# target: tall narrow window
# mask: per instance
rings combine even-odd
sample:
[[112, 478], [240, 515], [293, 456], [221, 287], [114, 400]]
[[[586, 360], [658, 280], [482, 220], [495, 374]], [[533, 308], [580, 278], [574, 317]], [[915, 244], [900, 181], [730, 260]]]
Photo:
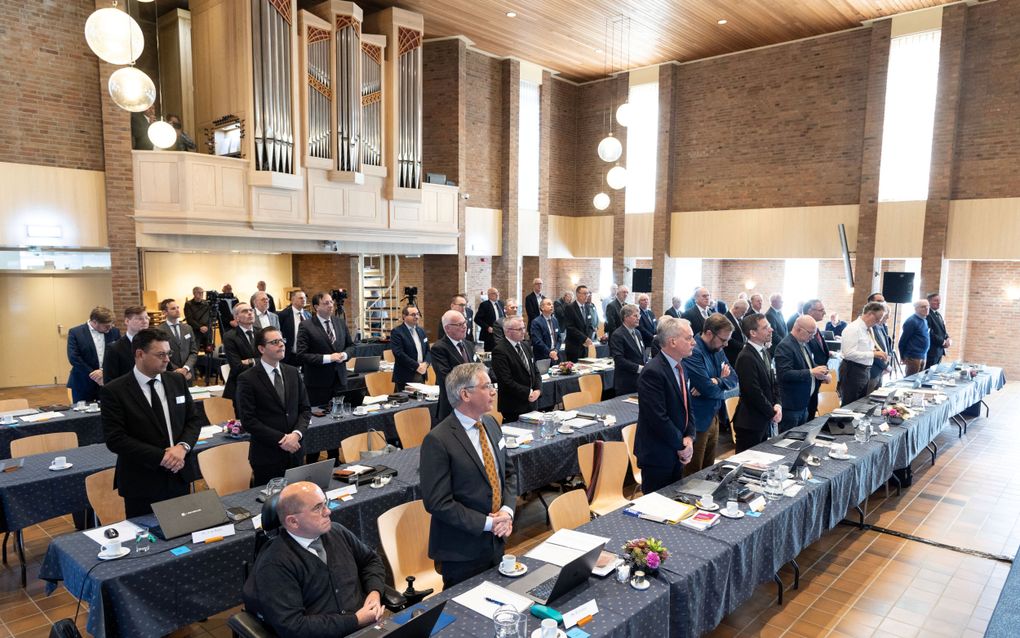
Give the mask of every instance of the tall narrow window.
[[[701, 258], [676, 258], [675, 263], [674, 290], [666, 292], [670, 297], [674, 296], [678, 297], [685, 302], [691, 297], [695, 288], [704, 285], [702, 278], [702, 267], [703, 263]], [[671, 304], [671, 299], [664, 299], [667, 306]]]
[[519, 211], [538, 211], [539, 204], [540, 121], [540, 84], [526, 80], [520, 80], [518, 177], [518, 201]]
[[939, 65], [940, 29], [896, 37], [891, 40], [890, 47], [880, 172], [879, 201], [911, 201], [927, 199], [931, 161], [931, 151]]
[[807, 301], [818, 296], [819, 259], [786, 259], [785, 263], [783, 295], [784, 304], [783, 311], [784, 316], [788, 317], [800, 311], [801, 306]]
[[629, 119], [626, 135], [626, 165], [628, 177], [625, 193], [625, 213], [654, 213], [655, 205], [657, 138], [658, 134], [658, 82], [653, 82], [631, 86], [629, 92]]

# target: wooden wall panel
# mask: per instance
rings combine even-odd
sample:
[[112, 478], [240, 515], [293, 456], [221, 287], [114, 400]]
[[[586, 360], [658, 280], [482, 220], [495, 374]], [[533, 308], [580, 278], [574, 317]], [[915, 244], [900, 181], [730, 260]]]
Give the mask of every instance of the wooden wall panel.
[[925, 201], [912, 201], [908, 202], [879, 202], [877, 224], [875, 254], [876, 258], [920, 258], [922, 250], [925, 209]]
[[630, 258], [652, 258], [654, 213], [625, 214], [624, 256]]
[[[11, 163], [0, 163], [0, 246], [36, 245], [102, 247], [107, 246], [105, 180], [104, 172]], [[59, 228], [59, 237], [30, 237], [28, 226], [42, 226]]]
[[946, 252], [946, 259], [999, 260], [1020, 260], [1020, 198], [1002, 198], [1000, 199], [966, 200], [955, 200], [951, 202]]

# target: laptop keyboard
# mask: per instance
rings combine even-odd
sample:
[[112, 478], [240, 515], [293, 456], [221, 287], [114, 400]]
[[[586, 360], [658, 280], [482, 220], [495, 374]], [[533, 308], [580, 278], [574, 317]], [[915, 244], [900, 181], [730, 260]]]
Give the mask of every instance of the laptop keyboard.
[[550, 596], [557, 579], [557, 577], [553, 577], [546, 580], [529, 590], [528, 589], [528, 594], [541, 600], [547, 600]]

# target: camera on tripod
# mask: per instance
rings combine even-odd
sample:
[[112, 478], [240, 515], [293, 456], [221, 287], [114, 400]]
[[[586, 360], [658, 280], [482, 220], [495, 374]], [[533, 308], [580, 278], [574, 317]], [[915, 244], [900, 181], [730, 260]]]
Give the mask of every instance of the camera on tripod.
[[344, 289], [334, 289], [330, 291], [330, 295], [336, 306], [336, 314], [345, 314], [344, 303], [349, 297], [349, 293]]
[[404, 295], [405, 295], [403, 299], [407, 300], [408, 305], [416, 305], [416, 297], [418, 293], [418, 288], [413, 286], [404, 287]]

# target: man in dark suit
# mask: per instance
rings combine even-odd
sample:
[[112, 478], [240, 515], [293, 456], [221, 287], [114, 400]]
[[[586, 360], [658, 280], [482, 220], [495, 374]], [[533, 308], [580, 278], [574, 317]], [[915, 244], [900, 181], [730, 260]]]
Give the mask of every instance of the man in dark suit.
[[133, 337], [140, 331], [149, 327], [149, 319], [145, 306], [128, 306], [124, 311], [126, 333], [121, 338], [107, 349], [103, 364], [103, 374], [104, 384], [129, 373], [135, 364], [134, 349], [132, 345]]
[[642, 337], [645, 346], [650, 347], [655, 336], [657, 328], [657, 320], [650, 308], [650, 296], [646, 294], [641, 294], [638, 298], [639, 316], [640, 314], [638, 329]]
[[622, 325], [621, 309], [627, 302], [627, 298], [629, 294], [628, 286], [621, 285], [616, 288], [615, 298], [610, 301], [606, 306], [605, 313], [605, 334], [612, 335], [618, 327]]
[[[472, 326], [473, 313], [470, 308], [464, 295], [456, 294], [451, 299], [449, 309], [460, 312], [467, 319], [467, 327], [464, 338], [469, 342], [468, 347], [473, 353], [475, 344]], [[441, 339], [445, 333], [442, 323], [442, 316], [441, 316], [435, 336], [435, 340]]]
[[[823, 301], [816, 299], [812, 299], [803, 306], [803, 314], [811, 317], [815, 321], [816, 329], [814, 337], [808, 343], [808, 349], [816, 366], [823, 366], [827, 368], [831, 355], [829, 348], [821, 333], [826, 311]], [[817, 413], [818, 397], [821, 386], [825, 381], [816, 384], [809, 400], [807, 420], [810, 421], [814, 419]]]
[[766, 317], [759, 313], [749, 312], [742, 319], [741, 326], [747, 342], [737, 359], [735, 366], [739, 382], [739, 402], [732, 418], [736, 440], [735, 446], [737, 453], [751, 448], [768, 439], [782, 418], [779, 390], [772, 361], [767, 346], [772, 336], [772, 328]]
[[495, 344], [497, 328], [497, 321], [505, 317], [505, 311], [502, 303], [499, 299], [499, 291], [495, 288], [490, 287], [487, 291], [487, 300], [480, 304], [475, 314], [474, 321], [480, 328], [480, 338], [483, 343], [485, 352], [491, 352]]
[[310, 407], [305, 388], [297, 368], [283, 363], [287, 349], [281, 331], [272, 327], [259, 330], [255, 336], [255, 345], [260, 356], [259, 363], [239, 375], [237, 383], [237, 398], [238, 416], [251, 436], [249, 451], [249, 462], [253, 470], [255, 486], [265, 485], [270, 479], [283, 476], [285, 471], [302, 463], [302, 441], [310, 420]]
[[192, 372], [197, 361], [197, 343], [191, 326], [181, 321], [181, 309], [174, 299], [165, 299], [159, 304], [166, 317], [166, 321], [157, 328], [168, 338], [171, 348], [171, 354], [168, 371], [178, 373], [187, 381], [188, 385], [192, 384]]
[[564, 318], [561, 324], [566, 332], [564, 352], [566, 360], [574, 362], [583, 357], [587, 357], [597, 322], [597, 315], [594, 307], [589, 300], [590, 294], [587, 286], [581, 285], [576, 288], [576, 295], [575, 302], [567, 306], [564, 311]]
[[545, 297], [542, 292], [543, 282], [541, 278], [535, 278], [533, 281], [533, 291], [525, 297], [525, 311], [527, 315], [527, 327], [529, 331], [532, 323], [541, 315], [541, 304]]
[[233, 307], [237, 304], [238, 300], [232, 291], [232, 286], [228, 283], [223, 286], [218, 300], [217, 309], [221, 339], [222, 340], [226, 333], [237, 326], [233, 312]]
[[192, 480], [198, 479], [197, 464], [191, 452], [198, 438], [202, 422], [183, 378], [179, 375], [165, 372], [170, 353], [170, 345], [161, 333], [152, 329], [145, 329], [136, 334], [134, 342], [135, 364], [130, 372], [104, 385], [101, 392], [103, 432], [108, 449], [117, 455], [114, 484], [125, 501], [126, 516], [130, 518], [151, 513], [151, 503], [188, 494]]
[[574, 303], [574, 293], [568, 290], [558, 299], [554, 303], [554, 315], [561, 326], [561, 330], [564, 330], [565, 315], [566, 309], [569, 306]]
[[541, 394], [542, 381], [534, 362], [534, 356], [529, 345], [524, 342], [526, 331], [524, 319], [518, 316], [507, 319], [504, 325], [505, 338], [497, 342], [492, 354], [492, 370], [499, 385], [498, 402], [498, 409], [506, 423], [517, 421], [520, 414], [534, 410], [538, 399]]
[[696, 425], [690, 413], [689, 385], [681, 361], [692, 353], [695, 344], [689, 321], [664, 317], [660, 322], [657, 335], [661, 350], [660, 354], [648, 362], [638, 380], [639, 413], [635, 437], [635, 453], [642, 476], [642, 492], [648, 494], [681, 480], [683, 467], [692, 459]]
[[733, 305], [731, 309], [724, 314], [733, 326], [733, 331], [731, 335], [729, 343], [724, 347], [724, 351], [729, 362], [734, 365], [737, 358], [744, 345], [746, 340], [741, 327], [741, 320], [748, 310], [748, 302], [743, 299], [738, 299]]
[[549, 359], [553, 362], [558, 361], [558, 354], [560, 343], [560, 328], [559, 323], [554, 315], [554, 305], [552, 300], [544, 297], [540, 306], [540, 314], [530, 325], [530, 331], [532, 349], [536, 360]]
[[632, 393], [638, 390], [638, 378], [647, 361], [645, 345], [637, 328], [639, 321], [639, 309], [632, 304], [625, 304], [621, 309], [620, 313], [622, 324], [610, 335], [609, 346], [611, 355], [614, 361], [614, 392], [616, 396]]
[[473, 343], [467, 341], [465, 335], [468, 330], [468, 322], [462, 313], [457, 309], [446, 311], [441, 320], [444, 336], [437, 341], [431, 349], [433, 365], [436, 375], [436, 381], [439, 388], [439, 399], [437, 411], [437, 420], [442, 421], [453, 411], [446, 391], [445, 379], [458, 364], [478, 362]]
[[811, 395], [815, 393], [818, 384], [830, 381], [827, 365], [816, 365], [808, 344], [814, 339], [817, 329], [815, 320], [807, 315], [801, 315], [794, 324], [794, 330], [780, 342], [775, 351], [776, 374], [779, 382], [781, 402], [783, 415], [779, 425], [780, 434], [808, 421], [808, 406]]
[[283, 362], [297, 367], [301, 366], [297, 360], [297, 337], [302, 323], [311, 318], [311, 313], [304, 309], [307, 301], [306, 294], [300, 290], [292, 290], [290, 296], [290, 305], [277, 313], [279, 320], [279, 327], [287, 343], [287, 354]]
[[948, 334], [944, 320], [939, 311], [942, 299], [937, 291], [926, 296], [929, 303], [929, 313], [926, 319], [929, 329], [930, 343], [926, 358], [926, 368], [939, 364], [945, 353], [946, 348], [951, 347], [951, 340]]
[[424, 331], [418, 324], [420, 317], [419, 309], [412, 305], [407, 305], [402, 312], [403, 324], [393, 329], [390, 334], [391, 346], [395, 360], [392, 376], [396, 391], [402, 391], [407, 382], [420, 383], [424, 381], [426, 372], [431, 362], [428, 339]]
[[783, 306], [783, 299], [780, 293], [775, 293], [770, 296], [770, 307], [765, 314], [773, 330], [773, 340], [770, 349], [770, 354], [774, 357], [776, 348], [781, 341], [787, 336], [788, 332], [785, 320], [781, 311]]
[[683, 307], [683, 300], [679, 297], [673, 296], [671, 300], [671, 307], [666, 310], [665, 314], [680, 319], [685, 311]]
[[486, 413], [491, 410], [495, 392], [483, 363], [458, 365], [446, 378], [446, 387], [454, 411], [426, 436], [421, 446], [421, 487], [425, 509], [432, 515], [429, 539], [429, 557], [438, 562], [445, 590], [498, 564], [504, 552], [505, 540], [511, 535], [517, 494], [516, 472], [512, 459], [507, 455], [499, 425]]
[[185, 302], [184, 308], [185, 322], [193, 329], [199, 350], [204, 350], [213, 343], [213, 336], [211, 324], [211, 311], [209, 303], [205, 298], [205, 290], [201, 287], [197, 286], [193, 288], [193, 297]]
[[312, 298], [314, 316], [301, 325], [298, 337], [297, 357], [301, 364], [310, 403], [314, 405], [323, 405], [329, 402], [333, 396], [346, 390], [347, 369], [345, 363], [350, 357], [354, 344], [345, 323], [333, 314], [336, 303], [327, 292], [318, 292]]
[[228, 331], [223, 340], [223, 351], [229, 367], [228, 376], [226, 380], [223, 397], [234, 401], [235, 415], [238, 411], [236, 399], [236, 389], [238, 376], [253, 366], [259, 357], [255, 345], [254, 313], [250, 305], [240, 302], [233, 306], [232, 311], [236, 327]]
[[71, 329], [68, 334], [67, 355], [71, 368], [66, 386], [71, 388], [73, 402], [94, 401], [98, 398], [103, 379], [102, 364], [108, 348], [120, 338], [119, 330], [114, 327], [114, 313], [103, 306], [98, 306], [91, 311], [88, 322]]
[[683, 318], [688, 320], [695, 335], [702, 333], [705, 320], [712, 314], [712, 310], [710, 306], [711, 295], [708, 289], [700, 286], [695, 292], [693, 299], [695, 304], [683, 313]]

